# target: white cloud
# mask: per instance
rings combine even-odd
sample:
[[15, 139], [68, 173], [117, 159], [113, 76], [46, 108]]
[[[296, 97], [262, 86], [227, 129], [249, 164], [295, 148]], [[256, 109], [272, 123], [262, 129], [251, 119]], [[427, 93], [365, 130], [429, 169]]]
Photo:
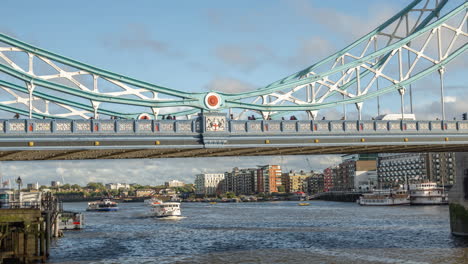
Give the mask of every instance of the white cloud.
[[212, 80], [205, 86], [207, 90], [210, 90], [231, 93], [236, 93], [250, 91], [255, 89], [255, 87], [251, 84], [235, 79], [227, 77], [220, 77]]
[[315, 23], [323, 26], [327, 29], [346, 38], [355, 38], [360, 37], [379, 25], [387, 19], [394, 15], [398, 11], [395, 7], [387, 5], [371, 6], [368, 11], [371, 16], [367, 17], [359, 17], [330, 8], [317, 7], [313, 2], [302, 0], [298, 0], [294, 1], [287, 1], [294, 10], [296, 10], [297, 14], [304, 16], [310, 19]]
[[162, 41], [157, 40], [153, 35], [146, 25], [140, 24], [128, 24], [122, 31], [116, 34], [109, 34], [102, 37], [102, 42], [105, 46], [110, 47], [128, 50], [143, 50], [174, 57], [179, 57], [183, 55], [180, 51], [176, 51], [166, 43]]
[[324, 58], [329, 55], [331, 55], [335, 48], [334, 44], [328, 40], [318, 36], [315, 36], [307, 39], [303, 39], [299, 41], [299, 46], [294, 55], [287, 59], [287, 64], [293, 66], [298, 67], [296, 66], [302, 67], [311, 65], [319, 60]]
[[270, 61], [274, 56], [270, 49], [262, 45], [256, 44], [228, 44], [224, 45], [221, 45], [216, 48], [214, 52], [216, 57], [221, 61], [227, 65], [231, 66], [237, 69], [245, 72], [249, 72], [257, 68], [266, 61]]
[[445, 103], [455, 103], [457, 101], [457, 97], [455, 96], [444, 96], [444, 99]]
[[[461, 120], [461, 114], [467, 112], [468, 108], [465, 102], [468, 101], [468, 97], [465, 93], [465, 95], [449, 96], [445, 96], [445, 105], [446, 119], [450, 120], [455, 117], [457, 120]], [[422, 120], [434, 120], [437, 118], [441, 119], [441, 103], [439, 99], [435, 99], [426, 103], [420, 104], [415, 105], [415, 112], [417, 119]]]

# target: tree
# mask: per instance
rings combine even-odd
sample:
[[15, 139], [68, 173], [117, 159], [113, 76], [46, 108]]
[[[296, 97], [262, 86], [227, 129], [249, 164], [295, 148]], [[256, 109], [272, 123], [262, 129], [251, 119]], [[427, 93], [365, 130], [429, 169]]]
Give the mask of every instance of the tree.
[[111, 196], [115, 196], [119, 195], [119, 190], [113, 189], [115, 190], [108, 190], [108, 194], [113, 195]]
[[71, 184], [71, 189], [79, 191], [77, 190], [81, 190], [81, 186], [80, 186], [77, 184], [73, 184], [72, 186]]
[[230, 199], [235, 198], [236, 198], [236, 195], [234, 193], [230, 192], [226, 192], [226, 194], [225, 192], [226, 198]]
[[66, 190], [70, 190], [71, 187], [70, 184], [63, 184], [65, 185], [61, 186], [61, 189]]
[[91, 182], [89, 183], [88, 183], [86, 187], [89, 189], [91, 189], [95, 191], [98, 190], [105, 190], [105, 188], [103, 184], [101, 183]]

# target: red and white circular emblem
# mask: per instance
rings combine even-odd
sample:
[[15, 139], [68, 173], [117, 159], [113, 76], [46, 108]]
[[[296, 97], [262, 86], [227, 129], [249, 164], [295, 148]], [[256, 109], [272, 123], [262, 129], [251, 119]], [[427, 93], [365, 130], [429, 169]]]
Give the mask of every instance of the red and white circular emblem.
[[145, 113], [141, 113], [138, 117], [139, 120], [150, 120], [151, 118], [151, 116], [149, 114]]
[[215, 109], [219, 108], [219, 107], [221, 103], [221, 98], [218, 94], [211, 92], [207, 94], [206, 95], [204, 99], [206, 107], [207, 107], [210, 109]]

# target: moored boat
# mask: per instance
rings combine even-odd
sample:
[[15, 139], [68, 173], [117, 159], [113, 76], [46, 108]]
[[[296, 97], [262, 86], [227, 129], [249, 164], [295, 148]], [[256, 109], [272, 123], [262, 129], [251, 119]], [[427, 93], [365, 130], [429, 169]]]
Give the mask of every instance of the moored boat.
[[444, 187], [440, 187], [434, 182], [426, 182], [428, 183], [409, 184], [410, 196], [410, 201], [412, 205], [441, 205], [448, 204], [448, 195], [446, 191], [445, 193]]
[[104, 199], [100, 201], [90, 202], [88, 204], [88, 208], [85, 210], [90, 211], [116, 211], [120, 208], [118, 208], [118, 203], [115, 202], [110, 200], [111, 199]]
[[362, 195], [358, 200], [358, 204], [365, 206], [382, 206], [405, 205], [410, 205], [410, 200], [408, 192], [405, 190], [392, 190], [375, 190], [371, 193], [367, 193]]

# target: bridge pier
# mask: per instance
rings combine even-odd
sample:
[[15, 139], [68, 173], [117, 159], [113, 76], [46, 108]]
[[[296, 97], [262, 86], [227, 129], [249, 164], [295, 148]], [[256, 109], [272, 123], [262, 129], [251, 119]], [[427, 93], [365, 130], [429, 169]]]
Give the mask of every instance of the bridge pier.
[[451, 190], [449, 194], [450, 220], [451, 231], [453, 235], [462, 236], [468, 237], [468, 152], [461, 152], [456, 154], [456, 177], [455, 184]]

